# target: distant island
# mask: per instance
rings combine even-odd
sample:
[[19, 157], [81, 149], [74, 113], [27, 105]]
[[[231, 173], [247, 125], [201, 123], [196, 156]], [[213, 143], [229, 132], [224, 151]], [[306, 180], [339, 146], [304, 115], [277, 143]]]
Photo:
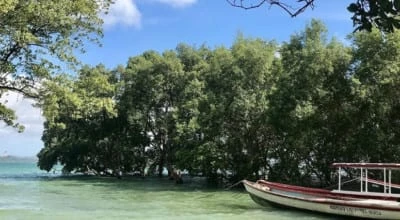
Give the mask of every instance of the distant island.
[[0, 156], [0, 162], [37, 162], [38, 158], [35, 156], [24, 157], [8, 155], [4, 155]]

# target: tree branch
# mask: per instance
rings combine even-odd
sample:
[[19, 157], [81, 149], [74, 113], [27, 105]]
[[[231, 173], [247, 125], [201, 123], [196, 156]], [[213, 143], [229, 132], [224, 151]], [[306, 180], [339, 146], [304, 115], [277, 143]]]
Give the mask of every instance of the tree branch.
[[259, 0], [259, 2], [255, 4], [245, 4], [246, 0], [226, 0], [231, 6], [240, 8], [248, 10], [248, 9], [252, 9], [260, 7], [265, 4], [274, 5], [278, 6], [282, 9], [292, 17], [295, 17], [304, 12], [309, 7], [313, 9], [314, 7], [314, 1], [316, 0], [297, 0], [298, 3], [305, 3], [298, 9], [296, 9], [290, 5], [283, 2], [279, 0]]
[[39, 98], [39, 95], [37, 94], [31, 93], [28, 91], [24, 90], [24, 88], [18, 88], [13, 86], [1, 85], [0, 86], [0, 90], [12, 91], [17, 92], [22, 94], [26, 97], [30, 98], [35, 99]]
[[261, 0], [258, 4], [249, 6], [246, 6], [243, 4], [244, 0], [240, 0], [240, 4], [236, 3], [238, 1], [234, 0], [226, 0], [231, 6], [245, 9], [247, 10], [248, 9], [252, 9], [257, 8], [263, 5], [263, 4], [267, 2], [267, 0]]

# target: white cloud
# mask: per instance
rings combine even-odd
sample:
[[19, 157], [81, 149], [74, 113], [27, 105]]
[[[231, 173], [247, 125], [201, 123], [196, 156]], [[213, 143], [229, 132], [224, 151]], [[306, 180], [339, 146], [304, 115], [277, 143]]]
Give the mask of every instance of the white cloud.
[[0, 143], [0, 154], [7, 152], [7, 154], [21, 156], [31, 156], [36, 155], [43, 146], [43, 144], [41, 141], [41, 136], [44, 128], [43, 127], [44, 119], [39, 108], [36, 108], [31, 105], [35, 102], [33, 100], [24, 98], [23, 96], [14, 92], [10, 92], [3, 95], [0, 99], [0, 103], [5, 103], [6, 106], [14, 110], [18, 118], [17, 122], [25, 126], [25, 129], [23, 133], [18, 133], [16, 129], [6, 126], [4, 122], [0, 122], [0, 140], [2, 140]]
[[120, 24], [122, 25], [129, 26], [133, 26], [137, 28], [140, 28], [141, 24], [141, 14], [133, 0], [116, 0], [114, 4], [112, 4], [108, 13], [109, 14], [103, 14], [102, 16], [104, 23], [105, 26], [108, 27]]
[[[107, 14], [102, 14], [101, 16], [104, 22], [104, 27], [110, 27], [118, 25], [131, 26], [138, 28], [140, 28], [142, 23], [142, 15], [137, 6], [134, 0], [116, 0], [111, 6]], [[177, 8], [183, 8], [195, 4], [198, 0], [144, 0], [144, 2], [149, 2], [165, 4], [172, 7]]]
[[189, 6], [197, 2], [197, 0], [155, 0], [161, 3], [167, 4], [173, 6], [171, 7], [181, 8]]

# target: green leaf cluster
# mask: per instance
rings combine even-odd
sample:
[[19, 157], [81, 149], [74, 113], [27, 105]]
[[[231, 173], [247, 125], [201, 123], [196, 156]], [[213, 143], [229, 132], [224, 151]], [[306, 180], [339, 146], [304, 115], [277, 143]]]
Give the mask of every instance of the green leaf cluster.
[[[85, 43], [90, 42], [99, 43], [98, 39], [102, 36], [102, 21], [99, 16], [100, 12], [107, 10], [112, 0], [104, 0], [100, 1], [92, 0], [58, 0], [54, 1], [46, 0], [2, 0], [0, 3], [0, 96], [9, 91], [18, 92], [29, 98], [38, 98], [38, 93], [42, 80], [46, 79], [58, 72], [61, 63], [74, 67], [80, 62], [75, 58], [74, 51], [83, 50]], [[11, 110], [5, 107], [3, 102], [0, 112], [3, 116], [3, 120], [8, 124], [18, 126], [15, 122], [16, 118], [7, 113]]]
[[347, 8], [349, 12], [353, 13], [352, 19], [356, 31], [361, 30], [366, 30], [370, 31], [374, 28], [378, 28], [383, 32], [392, 32], [395, 30], [400, 28], [400, 0], [386, 0], [382, 1], [370, 0], [358, 0], [350, 4]]

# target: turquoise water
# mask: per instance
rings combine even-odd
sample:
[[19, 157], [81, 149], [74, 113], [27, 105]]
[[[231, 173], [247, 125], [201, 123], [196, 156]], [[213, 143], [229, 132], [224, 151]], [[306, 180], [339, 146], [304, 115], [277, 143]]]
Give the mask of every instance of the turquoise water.
[[149, 178], [145, 179], [137, 178], [124, 178], [120, 180], [113, 178], [85, 177], [63, 177], [56, 174], [48, 174], [37, 169], [34, 162], [0, 162], [0, 219], [142, 219], [161, 219], [166, 220], [171, 219], [241, 219], [327, 219], [327, 217], [299, 211], [287, 210], [270, 207], [262, 207], [253, 202], [245, 192], [239, 191], [226, 191], [218, 189], [211, 189], [204, 186], [197, 181], [189, 181], [182, 185], [176, 185], [167, 179]]

